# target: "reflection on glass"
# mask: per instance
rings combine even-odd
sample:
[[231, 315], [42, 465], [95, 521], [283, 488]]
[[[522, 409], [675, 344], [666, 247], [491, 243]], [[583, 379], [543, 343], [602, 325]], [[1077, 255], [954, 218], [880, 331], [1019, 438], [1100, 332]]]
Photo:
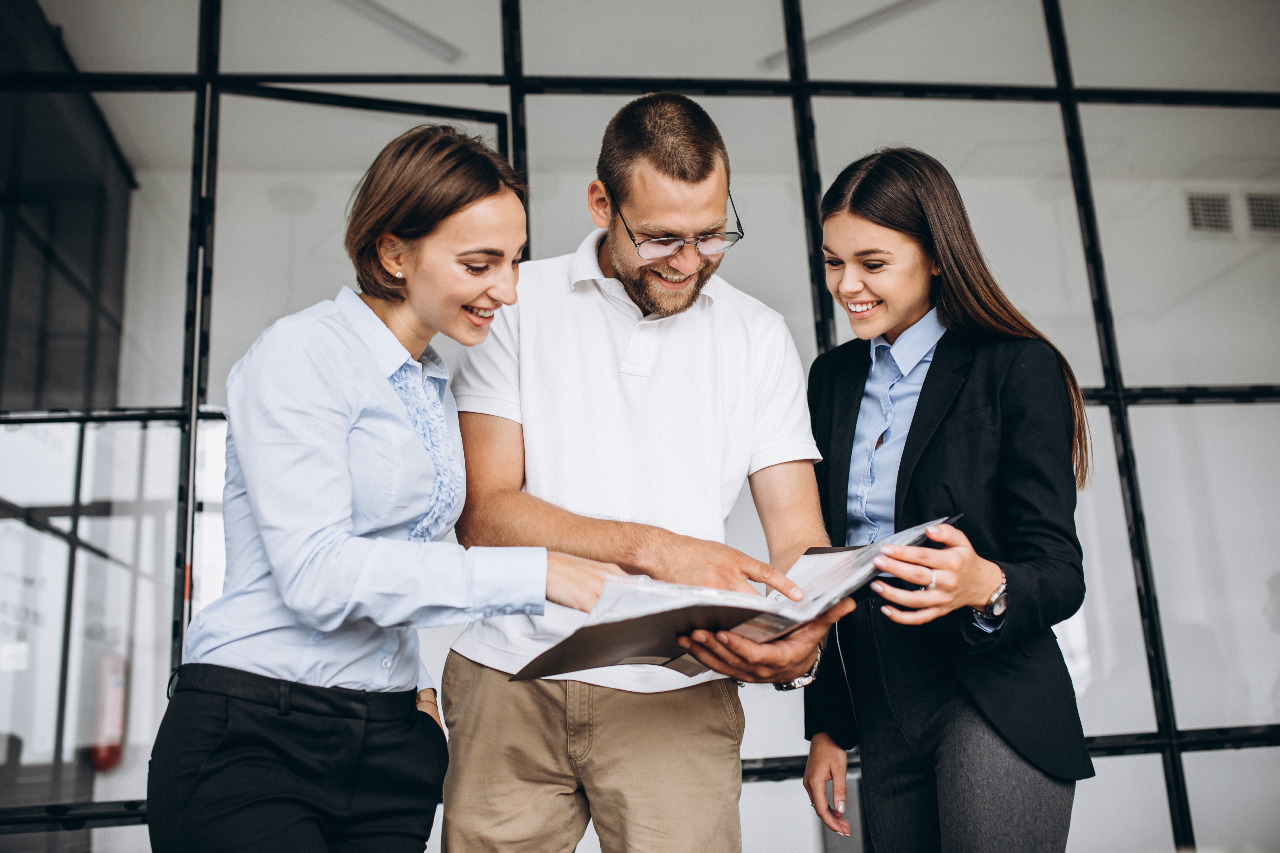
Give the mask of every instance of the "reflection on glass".
[[[132, 799], [144, 797], [147, 757], [164, 705], [169, 666], [178, 447], [179, 430], [173, 423], [9, 426], [0, 431], [1, 552], [6, 557], [0, 569], [0, 697], [0, 733], [7, 757], [0, 772], [0, 801], [7, 804]], [[78, 456], [81, 493], [74, 496]], [[83, 453], [76, 452], [83, 432]]]
[[1074, 79], [1077, 85], [1156, 88], [1280, 90], [1280, 65], [1276, 61], [1276, 45], [1280, 40], [1280, 19], [1272, 0], [1194, 0], [1171, 6], [1163, 0], [1128, 0], [1124, 4], [1105, 0], [1062, 0], [1061, 4]]
[[1274, 439], [1280, 432], [1280, 405], [1141, 406], [1130, 409], [1135, 451], [1178, 725], [1181, 729], [1280, 723], [1280, 582], [1271, 531], [1280, 491], [1273, 473], [1280, 468], [1280, 452]]
[[1083, 551], [1087, 589], [1083, 606], [1077, 614], [1054, 628], [1071, 672], [1086, 736], [1153, 731], [1156, 725], [1118, 471], [1108, 411], [1096, 406], [1087, 409], [1093, 447], [1093, 479], [1090, 487], [1080, 493], [1075, 518]]
[[265, 4], [256, 0], [222, 0], [221, 69], [226, 72], [326, 73], [502, 74], [502, 34], [499, 0], [434, 0], [429, 4], [406, 0], [275, 0]]
[[1183, 760], [1197, 846], [1207, 850], [1273, 851], [1280, 839], [1280, 811], [1275, 808], [1280, 799], [1280, 747], [1184, 753]]
[[[1274, 141], [1280, 137], [1280, 111], [1202, 108], [1081, 106], [1100, 234], [1124, 380], [1129, 385], [1257, 384], [1280, 382], [1280, 338], [1274, 334], [1275, 317], [1280, 316], [1280, 238], [1250, 221], [1246, 196], [1265, 195], [1280, 199], [1280, 161]], [[1221, 200], [1231, 215], [1226, 231], [1206, 226], [1193, 214], [1199, 207], [1196, 197]]]
[[[225, 406], [225, 381], [231, 367], [271, 322], [326, 299], [332, 299], [342, 287], [354, 285], [354, 273], [343, 248], [346, 209], [356, 184], [382, 147], [397, 135], [428, 120], [421, 116], [354, 110], [250, 98], [223, 97], [221, 109], [218, 196], [211, 323], [208, 402]], [[461, 125], [470, 133], [493, 132], [493, 127]]]
[[[1059, 112], [1053, 105], [870, 99], [814, 98], [814, 108], [823, 190], [847, 164], [878, 148], [899, 145], [913, 146], [939, 159], [952, 174], [961, 193], [980, 246], [998, 281], [1012, 300], [1067, 356], [1082, 386], [1102, 385], [1101, 366], [1076, 209]], [[852, 338], [847, 322], [836, 323], [840, 342]]]
[[1036, 0], [984, 0], [956, 3], [933, 0], [843, 0], [802, 0], [809, 75], [814, 80], [864, 80], [920, 82], [1053, 85], [1054, 79], [1041, 4]]
[[225, 475], [227, 421], [223, 420], [200, 420], [198, 434], [195, 481], [197, 503], [194, 524], [191, 561], [190, 611], [192, 616], [221, 595], [226, 566], [224, 531], [222, 513], [222, 497]]
[[[731, 4], [693, 6], [682, 0], [650, 0], [621, 14], [617, 7], [588, 0], [560, 0], [556, 3], [522, 2], [523, 60], [526, 74], [625, 77], [786, 78], [787, 66], [781, 5], [773, 0], [739, 0]], [[566, 33], [572, 33], [572, 48], [567, 50]]]
[[1156, 755], [1093, 758], [1097, 776], [1077, 783], [1067, 853], [1123, 853], [1167, 851], [1172, 853], [1174, 847], [1161, 757]]
[[[803, 218], [790, 100], [782, 98], [698, 97], [699, 101], [719, 127], [730, 157], [732, 190], [746, 236], [725, 256], [719, 273], [732, 285], [758, 299], [784, 316], [805, 366], [817, 355]], [[586, 207], [587, 187], [595, 177], [595, 165], [604, 128], [614, 113], [632, 98], [624, 96], [540, 96], [528, 98], [528, 134], [531, 193], [531, 219], [532, 257], [543, 258], [574, 252], [593, 227]], [[565, 133], [567, 127], [579, 128], [577, 133]]]

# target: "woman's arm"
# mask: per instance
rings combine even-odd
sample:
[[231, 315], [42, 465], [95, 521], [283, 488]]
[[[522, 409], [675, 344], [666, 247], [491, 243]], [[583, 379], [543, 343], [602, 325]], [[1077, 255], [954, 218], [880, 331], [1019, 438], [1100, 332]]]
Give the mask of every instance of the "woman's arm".
[[945, 524], [929, 536], [944, 548], [893, 548], [876, 562], [881, 568], [914, 584], [934, 587], [916, 592], [879, 584], [875, 591], [897, 607], [887, 607], [886, 616], [904, 624], [922, 624], [961, 608], [983, 606], [1000, 583], [1002, 572], [1007, 581], [1007, 608], [999, 630], [988, 636], [990, 642], [1027, 638], [1071, 616], [1082, 603], [1084, 591], [1082, 556], [1074, 525], [1076, 493], [1071, 454], [1073, 418], [1065, 381], [1056, 354], [1038, 341], [1003, 344], [1014, 348], [1005, 372], [991, 379], [998, 382], [999, 442], [998, 471], [992, 479], [998, 492], [989, 498], [993, 526], [989, 537], [1003, 549], [997, 560], [976, 553], [967, 536]]

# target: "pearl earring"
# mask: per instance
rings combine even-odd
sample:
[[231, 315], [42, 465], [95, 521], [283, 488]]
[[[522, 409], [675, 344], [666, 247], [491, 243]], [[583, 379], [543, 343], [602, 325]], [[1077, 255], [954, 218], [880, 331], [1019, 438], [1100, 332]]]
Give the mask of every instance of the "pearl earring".
[[403, 272], [396, 272], [395, 275], [397, 278], [401, 278], [401, 280], [404, 276]]

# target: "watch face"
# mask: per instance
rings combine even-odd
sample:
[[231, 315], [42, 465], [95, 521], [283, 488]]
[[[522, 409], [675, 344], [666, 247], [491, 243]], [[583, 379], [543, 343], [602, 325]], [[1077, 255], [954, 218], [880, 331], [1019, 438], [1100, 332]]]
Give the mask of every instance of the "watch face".
[[989, 610], [992, 616], [997, 617], [1002, 616], [1006, 609], [1007, 603], [1007, 596], [1002, 592], [990, 606]]

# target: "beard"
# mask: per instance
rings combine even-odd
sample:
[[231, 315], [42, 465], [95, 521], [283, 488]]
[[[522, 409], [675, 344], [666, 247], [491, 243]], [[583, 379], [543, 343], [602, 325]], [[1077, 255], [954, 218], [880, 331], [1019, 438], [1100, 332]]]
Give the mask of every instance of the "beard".
[[659, 260], [643, 267], [634, 264], [634, 246], [628, 242], [624, 247], [621, 241], [611, 239], [609, 245], [610, 256], [617, 279], [622, 283], [624, 290], [645, 316], [668, 317], [682, 312], [692, 305], [720, 264], [721, 258], [710, 259], [700, 255], [701, 265], [692, 275], [692, 282], [680, 291], [668, 290], [647, 277], [650, 271], [678, 276], [683, 274]]

